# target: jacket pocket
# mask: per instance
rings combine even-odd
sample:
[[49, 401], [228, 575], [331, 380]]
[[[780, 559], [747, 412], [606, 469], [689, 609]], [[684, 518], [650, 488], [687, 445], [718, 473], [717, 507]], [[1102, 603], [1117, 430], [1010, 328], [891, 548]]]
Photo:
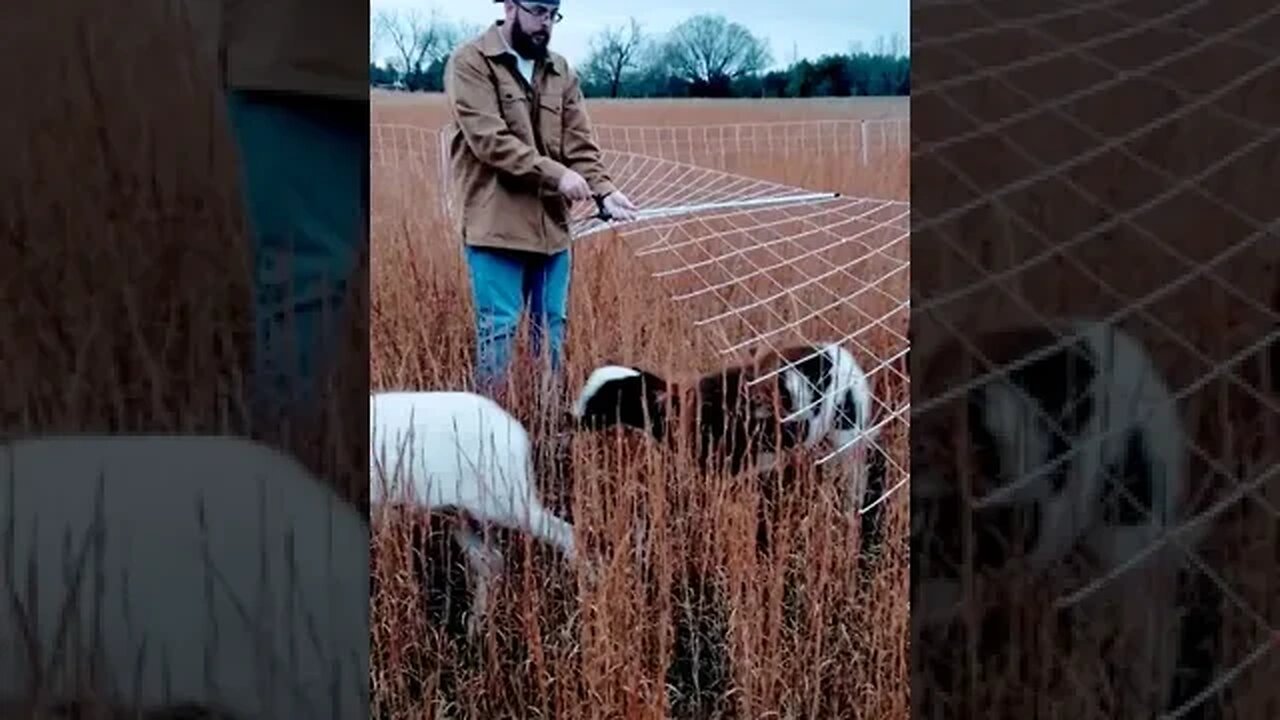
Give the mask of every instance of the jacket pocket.
[[563, 159], [563, 135], [562, 100], [559, 96], [540, 97], [540, 126], [542, 133], [542, 138], [548, 155], [559, 162]]
[[526, 143], [533, 144], [532, 130], [531, 101], [527, 96], [520, 92], [511, 92], [504, 89], [500, 91], [500, 106], [503, 116], [512, 132]]

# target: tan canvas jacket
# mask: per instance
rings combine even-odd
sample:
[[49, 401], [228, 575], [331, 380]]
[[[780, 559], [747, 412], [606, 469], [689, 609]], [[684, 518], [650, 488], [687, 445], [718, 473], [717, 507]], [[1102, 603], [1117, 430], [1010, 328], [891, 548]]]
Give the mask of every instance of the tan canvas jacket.
[[[348, 0], [217, 0], [218, 53], [225, 86], [232, 89], [282, 91], [334, 98], [367, 101], [369, 89], [367, 30], [369, 20], [367, 3], [355, 3]], [[208, 19], [211, 9], [200, 10]]]
[[520, 74], [500, 32], [501, 19], [480, 36], [456, 48], [446, 63], [445, 82], [454, 128], [448, 138], [453, 198], [459, 209], [456, 229], [467, 245], [496, 247], [550, 254], [569, 247], [569, 203], [557, 192], [557, 184], [568, 167], [582, 175], [595, 195], [604, 195], [617, 190], [601, 162], [601, 152], [594, 140], [577, 75], [560, 54], [552, 53], [534, 69], [532, 88]]

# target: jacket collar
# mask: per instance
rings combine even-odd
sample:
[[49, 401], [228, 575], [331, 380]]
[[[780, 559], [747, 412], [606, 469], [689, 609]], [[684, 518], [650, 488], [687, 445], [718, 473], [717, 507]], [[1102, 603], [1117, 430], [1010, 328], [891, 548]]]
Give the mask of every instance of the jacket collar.
[[[499, 18], [480, 37], [479, 44], [481, 51], [490, 58], [496, 58], [509, 53], [515, 58], [516, 54], [508, 45], [501, 32], [501, 28], [505, 21]], [[548, 52], [546, 60], [543, 64], [549, 72], [560, 75], [561, 69], [557, 57], [554, 53]]]

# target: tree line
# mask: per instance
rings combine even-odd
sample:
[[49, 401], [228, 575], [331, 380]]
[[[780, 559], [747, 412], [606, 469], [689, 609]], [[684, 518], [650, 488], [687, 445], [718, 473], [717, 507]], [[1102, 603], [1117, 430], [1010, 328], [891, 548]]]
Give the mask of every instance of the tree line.
[[[852, 44], [849, 52], [796, 61], [783, 69], [767, 70], [774, 62], [767, 43], [741, 25], [718, 15], [694, 15], [666, 33], [649, 35], [634, 18], [623, 26], [602, 28], [591, 40], [588, 55], [577, 67], [586, 97], [639, 98], [670, 97], [728, 98], [739, 97], [803, 98], [808, 97], [910, 95], [910, 64], [901, 35], [878, 39], [870, 52]], [[391, 51], [383, 63], [370, 64], [370, 85], [428, 92], [442, 92], [444, 65], [456, 45], [482, 32], [483, 28], [453, 22], [435, 12], [425, 15], [416, 11], [381, 11], [372, 18], [371, 47], [381, 40]]]

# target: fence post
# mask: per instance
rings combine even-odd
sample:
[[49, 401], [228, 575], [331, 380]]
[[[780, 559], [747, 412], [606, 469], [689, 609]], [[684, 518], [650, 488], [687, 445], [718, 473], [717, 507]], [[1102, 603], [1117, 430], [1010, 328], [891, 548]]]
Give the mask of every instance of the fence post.
[[868, 142], [867, 121], [863, 120], [860, 121], [861, 139], [861, 146], [862, 162], [864, 166], [869, 165], [868, 148]]

